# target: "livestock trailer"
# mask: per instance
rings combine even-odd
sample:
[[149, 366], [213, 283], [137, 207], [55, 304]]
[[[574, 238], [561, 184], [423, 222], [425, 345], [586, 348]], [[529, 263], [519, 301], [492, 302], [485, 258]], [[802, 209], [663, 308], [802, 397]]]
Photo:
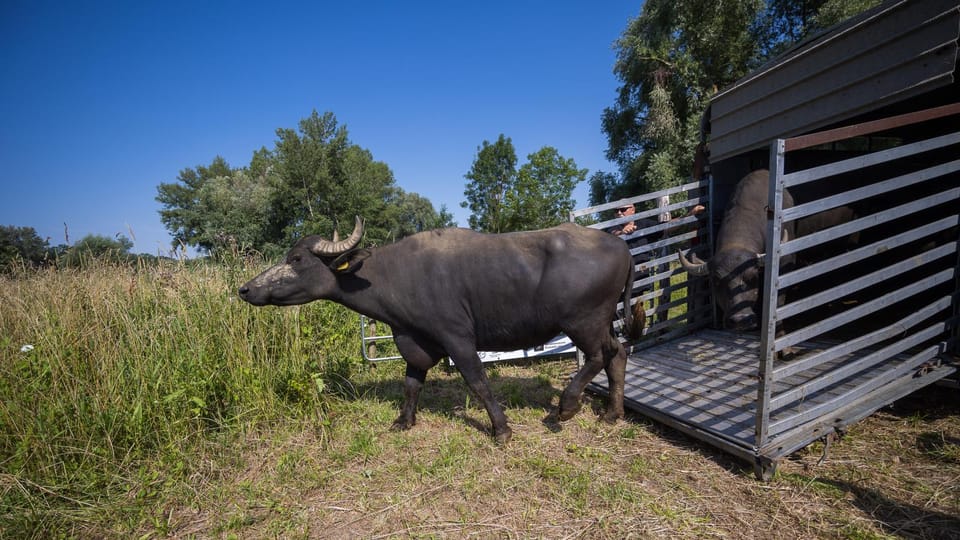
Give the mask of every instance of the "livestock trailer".
[[[753, 463], [758, 478], [769, 479], [781, 458], [817, 440], [829, 437], [893, 401], [955, 373], [958, 365], [960, 174], [960, 93], [955, 77], [960, 7], [957, 0], [890, 1], [802, 44], [715, 96], [705, 116], [703, 139], [708, 163], [693, 183], [572, 212], [571, 219], [602, 215], [629, 202], [646, 208], [638, 217], [660, 216], [665, 209], [682, 214], [697, 204], [707, 204], [706, 220], [688, 217], [666, 221], [635, 234], [657, 234], [657, 241], [631, 250], [651, 260], [637, 265], [636, 301], [645, 304], [649, 323], [642, 338], [630, 344], [625, 397], [630, 408]], [[713, 305], [709, 278], [689, 276], [678, 262], [677, 251], [694, 246], [708, 252], [733, 186], [744, 175], [759, 168], [769, 168], [766, 249], [759, 257], [763, 269], [760, 330], [737, 333], [723, 329]], [[852, 218], [790, 239], [780, 235], [784, 227], [838, 208], [850, 208]], [[635, 217], [601, 220], [595, 227], [611, 227]], [[598, 376], [590, 388], [604, 393], [607, 380]], [[796, 205], [784, 209], [783, 190], [790, 191]], [[651, 204], [667, 195], [673, 203], [658, 209]]]

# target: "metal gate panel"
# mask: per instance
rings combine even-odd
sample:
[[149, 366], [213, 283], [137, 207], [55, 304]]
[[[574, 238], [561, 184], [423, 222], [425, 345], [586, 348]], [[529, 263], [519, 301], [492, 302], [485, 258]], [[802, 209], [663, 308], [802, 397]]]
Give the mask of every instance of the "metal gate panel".
[[[679, 266], [677, 251], [695, 242], [710, 246], [709, 230], [705, 225], [710, 219], [702, 220], [688, 213], [697, 205], [705, 205], [709, 216], [710, 183], [704, 180], [577, 210], [570, 213], [570, 220], [590, 227], [604, 230], [644, 218], [660, 219], [660, 223], [635, 231], [624, 239], [654, 236], [656, 240], [632, 249], [631, 254], [635, 256], [648, 256], [651, 260], [635, 264], [635, 278], [631, 306], [641, 301], [646, 307], [647, 325], [644, 329], [644, 340], [627, 344], [628, 350], [639, 350], [710, 325], [713, 321], [709, 287], [702, 278], [691, 279]], [[633, 204], [638, 209], [634, 215], [610, 219], [606, 215], [617, 207]], [[623, 323], [617, 320], [614, 327], [619, 331]], [[623, 313], [624, 306], [620, 302], [617, 313]]]
[[[836, 411], [849, 408], [876, 409], [886, 403], [874, 401], [921, 376], [930, 383], [954, 368], [941, 369], [941, 356], [954, 345], [948, 335], [957, 323], [949, 308], [956, 300], [958, 247], [956, 227], [960, 218], [960, 161], [947, 158], [955, 153], [942, 151], [960, 143], [960, 131], [800, 171], [785, 173], [786, 147], [793, 146], [780, 139], [771, 146], [768, 242], [765, 258], [764, 309], [759, 377], [756, 446], [762, 449], [778, 446], [778, 439], [789, 436], [795, 443], [816, 440], [816, 429], [803, 436], [802, 426], [822, 425]], [[862, 217], [804, 236], [782, 241], [781, 228], [808, 215], [846, 205], [866, 211]], [[795, 276], [789, 268], [782, 276], [780, 261], [811, 252], [824, 252], [823, 244], [856, 235], [874, 235], [872, 242], [798, 270]], [[824, 178], [837, 186], [837, 192], [784, 210], [781, 195], [788, 185], [793, 190]], [[868, 183], [843, 190], [845, 183], [857, 178], [841, 176], [872, 166], [895, 163], [910, 171], [890, 178], [873, 178], [881, 172], [871, 171]], [[836, 335], [848, 340], [816, 353], [790, 351], [799, 344]], [[883, 321], [904, 303], [918, 301], [939, 289], [942, 295], [905, 309], [909, 314], [891, 323]], [[927, 238], [929, 246], [907, 252], [897, 249]], [[792, 300], [797, 285], [807, 285], [813, 292]], [[813, 320], [788, 329], [790, 322], [802, 314]], [[787, 376], [795, 380], [787, 391], [774, 390]], [[870, 206], [893, 198], [898, 202], [886, 208], [875, 209]], [[817, 285], [811, 280], [832, 274], [829, 285]], [[945, 216], [925, 214], [932, 208], [948, 209]], [[936, 236], [947, 231], [953, 238], [946, 242]], [[889, 230], [907, 224], [907, 231]], [[927, 219], [920, 226], [912, 222]], [[879, 289], [879, 295], [865, 296]]]

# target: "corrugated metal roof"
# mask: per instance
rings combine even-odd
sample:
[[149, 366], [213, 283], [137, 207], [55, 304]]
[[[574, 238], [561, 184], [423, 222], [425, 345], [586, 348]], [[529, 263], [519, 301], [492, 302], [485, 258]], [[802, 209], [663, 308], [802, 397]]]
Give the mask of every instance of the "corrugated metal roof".
[[710, 160], [714, 162], [757, 148], [764, 147], [774, 138], [799, 135], [927, 92], [954, 82], [960, 27], [960, 0], [894, 0], [877, 7], [795, 47], [716, 95], [711, 102]]

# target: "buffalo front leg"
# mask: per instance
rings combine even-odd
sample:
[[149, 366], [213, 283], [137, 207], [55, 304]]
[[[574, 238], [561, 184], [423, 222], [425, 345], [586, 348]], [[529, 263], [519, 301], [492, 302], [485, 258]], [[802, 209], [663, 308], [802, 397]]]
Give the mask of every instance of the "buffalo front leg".
[[416, 421], [416, 411], [418, 406], [419, 394], [426, 377], [426, 371], [408, 364], [406, 370], [406, 374], [404, 382], [404, 398], [399, 417], [393, 422], [392, 430], [404, 430], [409, 429], [415, 425]]
[[415, 426], [420, 391], [425, 381], [427, 372], [432, 367], [439, 361], [441, 354], [432, 346], [423, 344], [409, 335], [394, 331], [394, 341], [400, 353], [406, 362], [406, 371], [404, 383], [404, 398], [400, 414], [394, 423], [392, 429], [397, 430], [405, 430]]

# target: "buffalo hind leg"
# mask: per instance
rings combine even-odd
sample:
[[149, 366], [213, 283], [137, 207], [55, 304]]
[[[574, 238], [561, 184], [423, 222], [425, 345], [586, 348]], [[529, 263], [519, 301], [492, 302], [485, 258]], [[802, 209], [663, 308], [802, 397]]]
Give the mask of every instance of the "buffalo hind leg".
[[585, 363], [576, 373], [561, 395], [558, 414], [558, 420], [563, 421], [571, 419], [582, 407], [581, 398], [586, 385], [603, 369], [604, 365], [602, 353], [599, 349], [589, 352], [581, 348], [585, 357]]
[[497, 443], [502, 445], [508, 443], [512, 436], [512, 430], [508, 425], [506, 416], [499, 404], [495, 399], [489, 385], [483, 366], [475, 349], [461, 348], [455, 353], [451, 350], [451, 355], [458, 370], [461, 374], [468, 386], [477, 396], [484, 405], [492, 424], [494, 437]]
[[626, 354], [621, 344], [613, 336], [609, 336], [599, 347], [595, 346], [590, 350], [578, 345], [584, 353], [586, 359], [584, 364], [565, 389], [561, 397], [558, 418], [562, 421], [569, 420], [580, 410], [582, 395], [586, 387], [597, 375], [601, 370], [605, 370], [608, 378], [609, 387], [609, 399], [604, 421], [613, 422], [624, 415], [623, 402], [626, 360]]
[[604, 350], [604, 367], [608, 380], [609, 392], [607, 410], [604, 416], [604, 422], [614, 423], [619, 419], [624, 417], [624, 398], [625, 376], [627, 359], [625, 350], [619, 341], [611, 335], [608, 345]]

